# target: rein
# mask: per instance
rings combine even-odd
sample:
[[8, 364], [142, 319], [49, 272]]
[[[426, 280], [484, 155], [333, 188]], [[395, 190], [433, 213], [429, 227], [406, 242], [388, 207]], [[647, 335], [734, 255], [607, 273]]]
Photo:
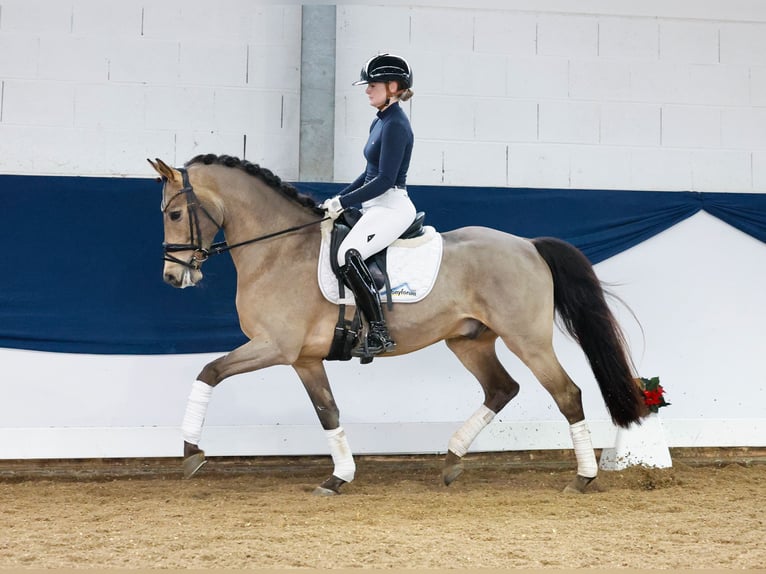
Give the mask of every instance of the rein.
[[[196, 208], [199, 207], [207, 218], [215, 225], [218, 231], [222, 230], [223, 226], [217, 222], [205, 207], [199, 201], [189, 180], [188, 173], [185, 168], [177, 168], [182, 176], [183, 187], [163, 206], [164, 212], [167, 208], [178, 195], [185, 194], [187, 201], [187, 211], [189, 216], [190, 240], [189, 244], [172, 244], [163, 242], [164, 260], [179, 264], [190, 269], [198, 270], [205, 261], [212, 255], [224, 253], [236, 248], [291, 233], [327, 221], [329, 217], [303, 224], [294, 226], [230, 245], [225, 241], [213, 243], [208, 249], [202, 246], [198, 212]], [[179, 251], [193, 251], [190, 261], [182, 260], [171, 254]]]

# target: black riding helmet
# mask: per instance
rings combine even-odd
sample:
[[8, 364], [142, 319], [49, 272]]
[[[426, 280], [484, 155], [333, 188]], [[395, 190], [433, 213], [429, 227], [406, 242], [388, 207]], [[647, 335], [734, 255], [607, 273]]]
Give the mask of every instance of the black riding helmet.
[[401, 89], [411, 88], [413, 84], [413, 76], [412, 71], [408, 63], [401, 57], [391, 54], [380, 54], [372, 58], [365, 64], [360, 73], [360, 79], [352, 84], [359, 85], [377, 82], [398, 81]]

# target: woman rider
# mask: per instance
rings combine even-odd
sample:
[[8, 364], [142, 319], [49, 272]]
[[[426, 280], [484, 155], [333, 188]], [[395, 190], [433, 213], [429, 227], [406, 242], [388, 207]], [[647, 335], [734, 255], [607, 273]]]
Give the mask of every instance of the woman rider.
[[360, 79], [352, 85], [365, 85], [370, 104], [379, 110], [370, 128], [369, 138], [364, 148], [364, 155], [367, 161], [366, 170], [338, 195], [325, 201], [322, 206], [334, 220], [348, 207], [361, 204], [362, 216], [339, 247], [338, 256], [341, 277], [354, 293], [356, 303], [369, 325], [365, 354], [374, 355], [394, 350], [395, 343], [390, 336], [382, 311], [379, 293], [364, 261], [385, 248], [400, 236], [415, 219], [416, 210], [407, 193], [405, 186], [414, 140], [409, 120], [398, 103], [412, 97], [413, 74], [410, 66], [403, 58], [390, 54], [380, 54], [370, 59], [361, 70]]

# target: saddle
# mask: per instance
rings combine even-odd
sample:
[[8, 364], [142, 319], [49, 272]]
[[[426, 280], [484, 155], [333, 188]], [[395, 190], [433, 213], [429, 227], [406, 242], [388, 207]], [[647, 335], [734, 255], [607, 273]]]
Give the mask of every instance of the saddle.
[[[336, 360], [345, 361], [351, 359], [351, 352], [359, 342], [362, 323], [359, 310], [356, 310], [351, 320], [345, 318], [345, 304], [340, 304], [338, 319], [330, 349], [324, 360]], [[340, 267], [337, 262], [337, 256], [340, 245], [352, 228], [361, 218], [362, 214], [358, 208], [348, 208], [334, 222], [330, 240], [330, 264], [333, 272], [338, 279], [339, 291], [342, 296], [345, 286], [339, 274]], [[387, 259], [388, 247], [365, 260], [376, 286], [379, 290], [385, 287], [387, 295], [387, 306], [390, 311], [393, 307], [390, 283], [387, 268]], [[399, 238], [404, 239], [416, 238], [424, 234], [423, 226], [425, 217], [425, 212], [418, 212], [413, 222]], [[372, 357], [363, 357], [361, 363], [366, 364], [372, 361]]]
[[[335, 220], [331, 234], [330, 251], [330, 262], [332, 270], [340, 280], [337, 256], [339, 247], [354, 225], [358, 222], [362, 215], [360, 209], [351, 207], [347, 209]], [[386, 265], [388, 247], [372, 256], [365, 261], [378, 289], [385, 289], [390, 296], [390, 287]], [[425, 212], [418, 212], [413, 222], [401, 235], [398, 239], [410, 239], [424, 235], [424, 226]], [[389, 295], [389, 310], [391, 305], [391, 299]]]

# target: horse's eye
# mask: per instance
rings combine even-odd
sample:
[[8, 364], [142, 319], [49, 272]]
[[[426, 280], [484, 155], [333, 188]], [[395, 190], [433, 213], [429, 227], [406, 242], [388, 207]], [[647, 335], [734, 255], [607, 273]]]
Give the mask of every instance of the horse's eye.
[[176, 210], [169, 212], [169, 216], [172, 221], [177, 221], [181, 219], [182, 213], [180, 210]]

